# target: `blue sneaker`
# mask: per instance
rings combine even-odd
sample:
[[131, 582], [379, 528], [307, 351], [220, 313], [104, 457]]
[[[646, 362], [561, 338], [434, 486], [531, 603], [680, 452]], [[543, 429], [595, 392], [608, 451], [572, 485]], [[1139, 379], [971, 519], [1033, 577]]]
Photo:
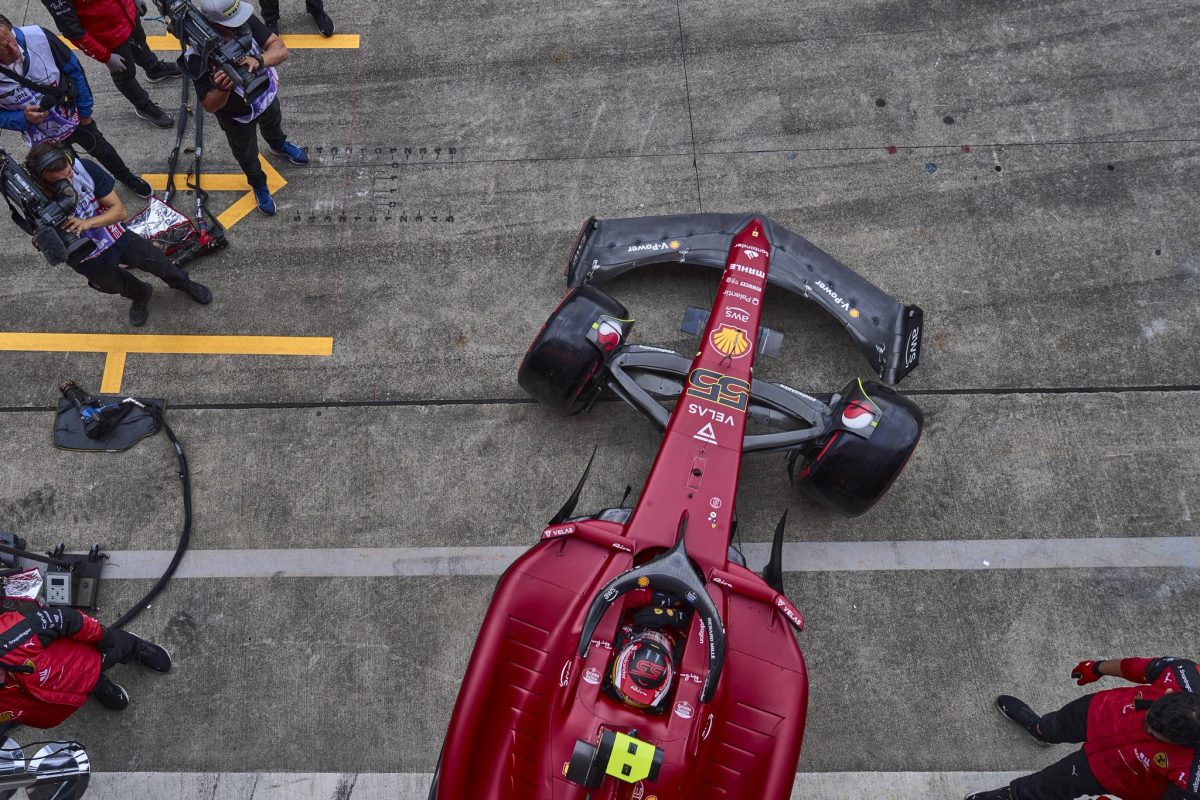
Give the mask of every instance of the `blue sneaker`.
[[308, 165], [309, 159], [306, 148], [299, 147], [286, 140], [280, 146], [270, 145], [269, 148], [272, 153], [283, 156], [295, 164], [300, 165]]
[[276, 205], [267, 187], [254, 187], [253, 192], [256, 199], [259, 210], [264, 214], [268, 216], [274, 216], [277, 212]]

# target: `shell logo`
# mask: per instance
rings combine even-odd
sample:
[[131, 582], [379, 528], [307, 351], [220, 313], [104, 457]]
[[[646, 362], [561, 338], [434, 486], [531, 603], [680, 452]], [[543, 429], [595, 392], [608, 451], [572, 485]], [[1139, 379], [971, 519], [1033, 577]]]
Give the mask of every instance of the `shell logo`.
[[730, 325], [722, 323], [711, 335], [710, 339], [714, 347], [723, 355], [735, 358], [743, 357], [750, 349], [751, 344], [745, 331]]

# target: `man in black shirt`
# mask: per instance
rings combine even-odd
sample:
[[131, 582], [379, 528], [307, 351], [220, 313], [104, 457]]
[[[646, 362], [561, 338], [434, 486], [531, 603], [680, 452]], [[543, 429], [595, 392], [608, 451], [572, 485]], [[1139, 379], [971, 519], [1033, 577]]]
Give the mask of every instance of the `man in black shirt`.
[[253, 12], [253, 6], [246, 0], [200, 0], [200, 10], [226, 39], [235, 39], [241, 29], [247, 29], [251, 37], [251, 52], [242, 61], [242, 66], [253, 73], [265, 72], [269, 79], [269, 87], [256, 97], [248, 101], [241, 90], [222, 72], [210, 70], [198, 54], [189, 48], [182, 57], [185, 69], [193, 81], [197, 94], [204, 108], [215, 115], [228, 140], [234, 155], [246, 175], [261, 212], [272, 217], [277, 211], [267, 186], [267, 178], [260, 165], [257, 134], [260, 127], [271, 152], [286, 157], [296, 165], [306, 165], [309, 160], [306, 150], [289, 142], [282, 128], [282, 117], [277, 93], [278, 77], [274, 67], [287, 59], [289, 51], [279, 36], [271, 32]]

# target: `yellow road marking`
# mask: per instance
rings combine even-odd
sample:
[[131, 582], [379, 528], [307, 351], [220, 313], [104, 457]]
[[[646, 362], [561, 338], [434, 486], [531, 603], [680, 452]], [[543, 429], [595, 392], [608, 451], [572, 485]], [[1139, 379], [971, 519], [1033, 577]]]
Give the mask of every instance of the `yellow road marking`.
[[0, 351], [73, 352], [98, 352], [107, 354], [100, 391], [107, 394], [119, 393], [127, 353], [178, 354], [262, 355], [332, 356], [334, 339], [327, 337], [139, 334], [92, 334], [0, 332]]
[[[317, 34], [285, 34], [280, 37], [289, 49], [358, 49], [360, 45], [360, 36], [356, 34], [338, 34], [328, 38]], [[147, 42], [151, 50], [158, 51], [180, 51], [180, 44], [177, 38], [171, 34], [147, 36]], [[64, 37], [58, 37], [73, 50], [77, 50], [76, 46]]]
[[[202, 174], [201, 187], [207, 191], [237, 191], [246, 192], [217, 217], [220, 224], [226, 229], [230, 228], [258, 206], [245, 176], [241, 173], [229, 174]], [[287, 180], [260, 154], [259, 161], [267, 177], [268, 188], [273, 194], [287, 184]], [[168, 175], [165, 173], [141, 175], [156, 191], [166, 190]], [[184, 174], [176, 174], [176, 187], [180, 190], [186, 189]]]
[[119, 393], [124, 371], [126, 352], [108, 352], [105, 362], [100, 390], [101, 393]]
[[[356, 34], [339, 34], [328, 38], [318, 34], [282, 34], [280, 37], [289, 49], [358, 49], [360, 45], [360, 36]], [[147, 36], [147, 42], [150, 48], [155, 51], [180, 50], [180, 43], [172, 34]]]

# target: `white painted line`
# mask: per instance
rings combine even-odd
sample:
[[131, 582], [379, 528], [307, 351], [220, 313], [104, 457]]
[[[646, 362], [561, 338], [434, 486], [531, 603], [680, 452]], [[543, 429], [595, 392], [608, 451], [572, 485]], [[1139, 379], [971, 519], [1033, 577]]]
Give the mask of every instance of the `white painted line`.
[[[93, 773], [87, 796], [88, 800], [127, 800], [131, 798], [172, 798], [176, 800], [384, 800], [427, 800], [431, 775], [416, 773], [374, 773], [352, 774], [320, 773]], [[790, 800], [846, 800], [850, 798], [945, 798], [956, 800], [969, 792], [1001, 787], [1023, 773], [973, 772], [835, 772], [831, 773], [799, 773]]]
[[[809, 542], [785, 544], [784, 568], [785, 572], [846, 571], [1041, 569], [1046, 568], [1141, 568], [1164, 567], [1200, 568], [1200, 537], [1174, 537], [852, 542]], [[180, 578], [441, 576], [466, 575], [499, 576], [527, 547], [428, 547], [259, 550], [190, 550], [175, 575]], [[170, 551], [124, 551], [112, 553], [103, 573], [106, 579], [143, 579], [159, 577], [174, 554]], [[750, 568], [759, 569], [768, 561], [769, 544], [749, 544], [744, 549]]]

